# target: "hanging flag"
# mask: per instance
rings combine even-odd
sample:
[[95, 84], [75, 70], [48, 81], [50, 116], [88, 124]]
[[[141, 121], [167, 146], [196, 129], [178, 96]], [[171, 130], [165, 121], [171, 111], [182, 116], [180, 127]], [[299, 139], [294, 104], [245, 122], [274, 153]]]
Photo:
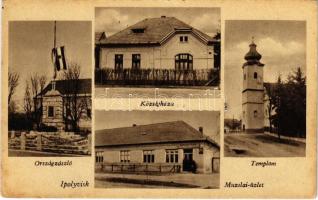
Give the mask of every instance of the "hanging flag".
[[65, 56], [64, 50], [64, 46], [60, 46], [62, 47], [54, 48], [52, 50], [52, 54], [53, 58], [54, 66], [57, 71], [60, 71], [61, 69], [66, 70], [67, 68]]
[[54, 69], [53, 79], [56, 79], [57, 75], [57, 68], [55, 62], [56, 58], [55, 60], [56, 56], [56, 48], [53, 48], [51, 52], [51, 56]]

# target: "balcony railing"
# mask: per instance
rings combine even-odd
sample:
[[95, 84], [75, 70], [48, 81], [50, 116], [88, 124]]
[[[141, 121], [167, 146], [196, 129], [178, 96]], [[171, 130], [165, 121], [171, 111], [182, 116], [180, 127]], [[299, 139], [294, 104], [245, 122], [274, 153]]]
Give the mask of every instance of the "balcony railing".
[[99, 85], [130, 86], [181, 86], [219, 86], [220, 76], [219, 69], [208, 69], [186, 70], [164, 69], [127, 69], [117, 70], [110, 68], [95, 68], [95, 84]]

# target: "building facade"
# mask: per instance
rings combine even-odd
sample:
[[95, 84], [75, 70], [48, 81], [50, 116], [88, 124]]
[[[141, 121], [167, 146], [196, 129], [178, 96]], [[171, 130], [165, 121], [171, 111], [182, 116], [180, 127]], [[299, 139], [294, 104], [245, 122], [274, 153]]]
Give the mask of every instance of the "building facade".
[[148, 171], [157, 172], [174, 172], [195, 171], [199, 173], [219, 173], [219, 146], [215, 141], [204, 135], [202, 126], [198, 131], [182, 121], [176, 121], [157, 124], [142, 125], [129, 127], [95, 131], [96, 168], [110, 171], [114, 171], [127, 172], [125, 171], [142, 172]]
[[71, 130], [74, 125], [72, 122], [75, 116], [79, 118], [77, 126], [81, 129], [87, 130], [91, 130], [91, 79], [80, 79], [74, 81], [64, 80], [60, 80], [52, 81], [34, 98], [38, 98], [38, 106], [41, 110], [41, 123], [46, 126], [55, 127], [60, 131], [64, 131]]
[[[98, 68], [112, 68], [116, 69], [133, 68], [137, 68], [176, 69], [203, 69], [218, 68], [221, 66], [215, 66], [214, 62], [215, 56], [215, 52], [214, 48], [221, 40], [213, 38], [202, 32], [173, 17], [167, 17], [163, 16], [159, 18], [148, 18], [137, 23], [109, 37], [105, 37], [97, 41], [99, 48], [97, 55], [98, 61], [95, 66]], [[97, 34], [100, 39], [103, 34]]]
[[[200, 85], [217, 85], [219, 81], [220, 55], [220, 33], [212, 37], [198, 30], [174, 17], [162, 16], [158, 18], [147, 18], [117, 33], [108, 37], [103, 33], [95, 33], [95, 72], [102, 70], [107, 71], [105, 77], [101, 74], [95, 74], [96, 80], [101, 82], [105, 79], [112, 81], [125, 79], [142, 81], [138, 84], [151, 84], [151, 81], [162, 80], [161, 84], [171, 84], [171, 80], [181, 81], [196, 80], [201, 81]], [[194, 83], [186, 83], [192, 85], [200, 84], [198, 82]], [[128, 84], [132, 85], [135, 83], [128, 80]], [[150, 82], [141, 82], [145, 80]], [[184, 81], [178, 84], [184, 84]]]
[[264, 126], [264, 93], [263, 74], [263, 70], [264, 64], [259, 61], [263, 57], [258, 53], [256, 49], [256, 45], [253, 41], [249, 46], [250, 48], [249, 52], [245, 56], [246, 62], [242, 65], [243, 71], [243, 80], [242, 103], [242, 127], [243, 131], [250, 132], [263, 132]]

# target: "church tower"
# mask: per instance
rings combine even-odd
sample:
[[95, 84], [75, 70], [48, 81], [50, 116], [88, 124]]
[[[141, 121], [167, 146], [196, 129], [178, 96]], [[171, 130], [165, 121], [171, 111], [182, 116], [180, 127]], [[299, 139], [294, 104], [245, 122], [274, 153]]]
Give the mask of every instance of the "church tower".
[[250, 132], [262, 132], [264, 127], [264, 103], [263, 98], [264, 98], [263, 75], [263, 69], [264, 65], [259, 60], [263, 57], [257, 52], [256, 47], [257, 45], [253, 42], [249, 45], [250, 49], [248, 53], [244, 57], [246, 61], [242, 66], [243, 70], [243, 80], [242, 103], [242, 125], [243, 131]]

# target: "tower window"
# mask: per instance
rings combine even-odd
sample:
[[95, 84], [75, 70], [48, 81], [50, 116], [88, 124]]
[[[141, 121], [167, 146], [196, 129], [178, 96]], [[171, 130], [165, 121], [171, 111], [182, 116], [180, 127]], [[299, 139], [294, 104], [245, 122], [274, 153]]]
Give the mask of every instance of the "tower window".
[[257, 79], [257, 75], [258, 76], [256, 71], [255, 73], [254, 71], [254, 79]]
[[256, 109], [255, 111], [254, 109], [254, 117], [256, 118], [258, 114]]
[[244, 74], [244, 80], [246, 80], [246, 74]]

